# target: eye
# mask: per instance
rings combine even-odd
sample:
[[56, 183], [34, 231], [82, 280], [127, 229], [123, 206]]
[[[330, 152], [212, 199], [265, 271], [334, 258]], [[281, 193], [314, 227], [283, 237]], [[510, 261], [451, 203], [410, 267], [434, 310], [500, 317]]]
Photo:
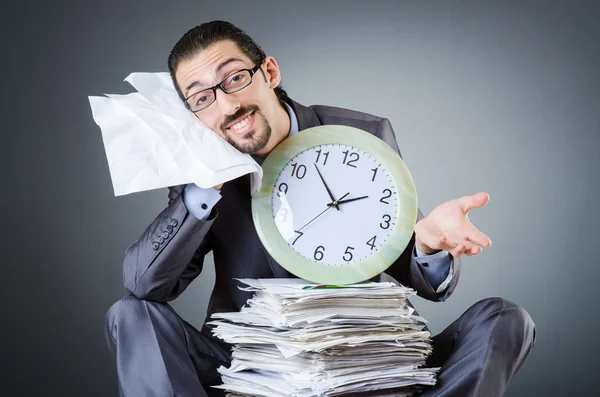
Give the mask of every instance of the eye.
[[208, 97], [204, 95], [204, 96], [199, 97], [197, 101], [197, 104], [202, 104], [208, 100]]

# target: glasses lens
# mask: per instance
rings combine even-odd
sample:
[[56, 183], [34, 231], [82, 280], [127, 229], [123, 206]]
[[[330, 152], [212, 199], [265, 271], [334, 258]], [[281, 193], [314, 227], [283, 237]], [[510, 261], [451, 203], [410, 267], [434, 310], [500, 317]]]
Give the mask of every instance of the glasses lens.
[[188, 100], [188, 103], [192, 111], [197, 111], [205, 108], [211, 104], [215, 99], [213, 90], [209, 89], [208, 90], [204, 90], [192, 95]]
[[221, 86], [223, 90], [229, 93], [237, 91], [242, 89], [249, 85], [251, 81], [251, 76], [249, 71], [239, 71], [229, 76], [226, 80], [222, 82]]

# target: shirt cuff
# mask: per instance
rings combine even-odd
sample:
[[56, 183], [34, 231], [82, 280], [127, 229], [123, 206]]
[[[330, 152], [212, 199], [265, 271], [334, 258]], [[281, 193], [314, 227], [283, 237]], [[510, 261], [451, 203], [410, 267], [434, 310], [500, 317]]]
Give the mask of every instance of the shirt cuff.
[[188, 211], [198, 219], [204, 221], [208, 219], [215, 204], [220, 200], [221, 196], [220, 192], [216, 189], [212, 188], [202, 188], [192, 183], [186, 186], [183, 192], [183, 201]]
[[422, 272], [430, 283], [437, 293], [443, 292], [449, 285], [452, 279], [452, 256], [446, 251], [442, 251], [429, 255], [422, 253], [415, 244], [415, 252], [414, 254], [415, 260], [420, 267]]

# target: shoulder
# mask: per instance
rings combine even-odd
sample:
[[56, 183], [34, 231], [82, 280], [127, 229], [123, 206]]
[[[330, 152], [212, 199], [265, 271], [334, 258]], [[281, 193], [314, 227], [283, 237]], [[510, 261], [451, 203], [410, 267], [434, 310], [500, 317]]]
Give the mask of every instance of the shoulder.
[[331, 118], [343, 119], [360, 120], [375, 122], [379, 122], [384, 118], [382, 117], [360, 111], [344, 108], [325, 105], [311, 105], [310, 107], [319, 117], [324, 119]]
[[350, 109], [323, 105], [313, 105], [309, 107], [317, 116], [322, 125], [326, 125], [331, 124], [346, 125], [362, 129], [370, 132], [375, 133], [381, 122], [386, 119], [382, 117], [359, 111]]
[[389, 145], [399, 154], [400, 153], [394, 131], [390, 122], [387, 118], [382, 117], [360, 111], [337, 107], [321, 105], [313, 105], [309, 107], [314, 113], [322, 125], [327, 125], [332, 124], [349, 126], [361, 129], [370, 133], [381, 139]]

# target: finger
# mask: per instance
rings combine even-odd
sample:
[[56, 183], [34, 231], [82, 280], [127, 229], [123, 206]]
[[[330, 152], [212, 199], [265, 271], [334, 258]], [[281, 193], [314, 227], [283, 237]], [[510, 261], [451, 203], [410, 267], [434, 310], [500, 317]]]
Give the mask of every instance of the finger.
[[445, 246], [446, 238], [442, 235], [434, 235], [422, 233], [426, 235], [424, 236], [418, 235], [418, 239], [421, 243], [426, 245], [427, 246], [437, 250], [437, 249], [441, 250], [445, 249], [446, 244]]
[[478, 254], [482, 252], [482, 248], [478, 246], [473, 244], [469, 244], [466, 249], [465, 248], [464, 254], [468, 256], [473, 256]]
[[492, 243], [490, 238], [476, 229], [474, 228], [475, 230], [470, 232], [465, 236], [465, 240], [472, 242], [480, 246], [485, 248], [489, 248], [490, 247]]
[[458, 240], [450, 239], [446, 236], [442, 235], [439, 239], [439, 245], [441, 249], [449, 252], [456, 248], [458, 244]]
[[463, 253], [465, 249], [465, 245], [463, 244], [458, 244], [457, 246], [450, 251], [451, 255], [455, 258], [459, 258]]
[[443, 251], [444, 250], [450, 252], [458, 248], [458, 244], [462, 244], [464, 249], [470, 242], [460, 234], [456, 233], [448, 233], [450, 234], [443, 235], [439, 237], [439, 245]]
[[456, 236], [440, 236], [439, 242], [442, 249], [446, 251], [451, 253], [454, 257], [458, 257], [463, 254], [471, 256], [476, 255], [482, 252], [483, 248], [476, 243], [470, 242], [468, 238], [461, 239], [460, 237]]
[[447, 241], [447, 240], [446, 236], [442, 235], [439, 238], [439, 244], [442, 246], [446, 245]]
[[465, 250], [467, 245], [470, 243], [464, 239], [457, 236], [452, 237], [448, 237], [442, 247], [443, 250], [451, 253], [456, 252], [459, 256]]
[[480, 192], [470, 196], [464, 196], [458, 199], [459, 204], [461, 208], [464, 212], [468, 212], [474, 208], [480, 208], [486, 205], [489, 200], [489, 194], [485, 192]]

